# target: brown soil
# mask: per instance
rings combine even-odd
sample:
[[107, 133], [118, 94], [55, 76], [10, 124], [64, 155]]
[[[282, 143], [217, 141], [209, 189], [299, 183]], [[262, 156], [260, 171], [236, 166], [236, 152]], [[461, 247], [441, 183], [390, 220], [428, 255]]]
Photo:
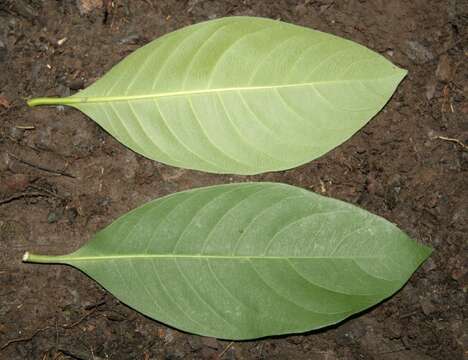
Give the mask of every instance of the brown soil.
[[[0, 0], [0, 359], [168, 359], [199, 358], [248, 359], [461, 359], [467, 355], [468, 333], [466, 298], [467, 285], [468, 179], [468, 91], [467, 53], [468, 2], [461, 0], [347, 0], [209, 1], [205, 0], [112, 1], [87, 13], [76, 4], [100, 5], [100, 1]], [[129, 210], [161, 195], [199, 186], [249, 179], [286, 182], [352, 202], [397, 224], [419, 242], [433, 246], [435, 252], [402, 291], [384, 303], [336, 327], [301, 335], [234, 343], [190, 335], [169, 328], [126, 307], [81, 272], [69, 267], [22, 264], [21, 256], [27, 250], [44, 253], [67, 253], [85, 243], [92, 234]], [[410, 71], [385, 109], [348, 142], [318, 160], [292, 170], [249, 177], [213, 175], [169, 167], [143, 158], [121, 145], [80, 112], [66, 108], [27, 108], [24, 99], [48, 94], [64, 96], [92, 83], [127, 54], [154, 38], [188, 24], [229, 15], [254, 15], [274, 18], [322, 30], [362, 43]]]

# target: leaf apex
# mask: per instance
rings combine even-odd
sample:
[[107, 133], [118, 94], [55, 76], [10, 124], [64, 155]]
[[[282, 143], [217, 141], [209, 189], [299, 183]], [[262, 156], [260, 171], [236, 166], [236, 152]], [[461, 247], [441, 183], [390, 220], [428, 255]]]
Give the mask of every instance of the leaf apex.
[[432, 247], [422, 244], [421, 245], [421, 250], [425, 260], [430, 256], [431, 256], [434, 250]]
[[400, 81], [404, 79], [407, 75], [408, 74], [408, 70], [403, 68], [397, 67], [396, 70], [400, 78]]

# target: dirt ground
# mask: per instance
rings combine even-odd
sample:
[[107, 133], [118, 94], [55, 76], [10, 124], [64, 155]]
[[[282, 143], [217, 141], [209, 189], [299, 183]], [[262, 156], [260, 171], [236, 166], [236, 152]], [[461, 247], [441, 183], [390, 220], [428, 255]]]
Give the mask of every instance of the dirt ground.
[[[103, 6], [93, 9], [96, 0], [0, 0], [0, 359], [310, 359], [315, 360], [360, 359], [398, 360], [461, 359], [468, 355], [467, 289], [468, 179], [468, 2], [464, 0], [283, 0], [271, 1], [249, 0], [187, 0], [105, 1]], [[436, 249], [432, 256], [399, 293], [382, 304], [335, 327], [300, 335], [233, 343], [182, 333], [145, 317], [122, 304], [84, 274], [70, 267], [23, 264], [20, 259], [26, 250], [51, 254], [68, 253], [86, 242], [91, 235], [131, 209], [160, 196], [193, 187], [244, 180], [265, 180], [289, 183], [359, 205], [397, 224], [415, 239]], [[352, 139], [320, 159], [295, 169], [252, 177], [214, 175], [169, 167], [146, 159], [125, 148], [84, 115], [70, 108], [27, 108], [25, 99], [37, 96], [68, 95], [92, 83], [127, 54], [156, 37], [191, 23], [231, 15], [263, 16], [303, 25], [354, 40], [380, 53], [410, 72], [386, 108]]]

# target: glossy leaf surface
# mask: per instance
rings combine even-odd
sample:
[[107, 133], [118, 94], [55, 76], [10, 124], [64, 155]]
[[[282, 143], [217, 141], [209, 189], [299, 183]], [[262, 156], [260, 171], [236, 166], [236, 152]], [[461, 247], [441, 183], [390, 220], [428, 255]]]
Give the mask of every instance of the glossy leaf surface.
[[330, 325], [379, 302], [396, 292], [430, 253], [430, 249], [416, 243], [390, 222], [347, 203], [327, 198], [293, 186], [271, 183], [246, 183], [208, 187], [174, 194], [151, 202], [123, 216], [95, 235], [93, 239], [74, 253], [62, 256], [25, 255], [25, 261], [69, 264], [82, 270], [122, 301], [148, 316], [188, 332], [228, 339], [249, 339], [272, 335], [301, 332]]
[[269, 19], [245, 17], [230, 17], [201, 23], [181, 29], [155, 40], [130, 55], [94, 84], [69, 98], [57, 99], [33, 99], [28, 102], [32, 106], [43, 104], [68, 104], [85, 113], [121, 142], [146, 157], [175, 166], [217, 173], [251, 174], [291, 168], [317, 158], [345, 141], [370, 120], [388, 101], [406, 71], [395, 66], [380, 55], [358, 44], [321, 32]]

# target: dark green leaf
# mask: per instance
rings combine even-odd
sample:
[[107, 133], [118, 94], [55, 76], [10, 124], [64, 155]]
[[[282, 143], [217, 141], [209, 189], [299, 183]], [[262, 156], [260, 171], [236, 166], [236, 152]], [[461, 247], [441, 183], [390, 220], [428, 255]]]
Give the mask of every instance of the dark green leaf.
[[151, 202], [123, 216], [99, 233], [87, 244], [72, 254], [61, 256], [25, 254], [25, 261], [70, 264], [80, 269], [96, 280], [123, 302], [148, 316], [183, 330], [204, 335], [228, 339], [249, 339], [278, 334], [302, 332], [336, 323], [351, 315], [379, 302], [396, 292], [432, 251], [416, 243], [391, 223], [352, 205], [315, 194], [293, 186], [271, 183], [244, 183], [209, 187], [178, 193]]

